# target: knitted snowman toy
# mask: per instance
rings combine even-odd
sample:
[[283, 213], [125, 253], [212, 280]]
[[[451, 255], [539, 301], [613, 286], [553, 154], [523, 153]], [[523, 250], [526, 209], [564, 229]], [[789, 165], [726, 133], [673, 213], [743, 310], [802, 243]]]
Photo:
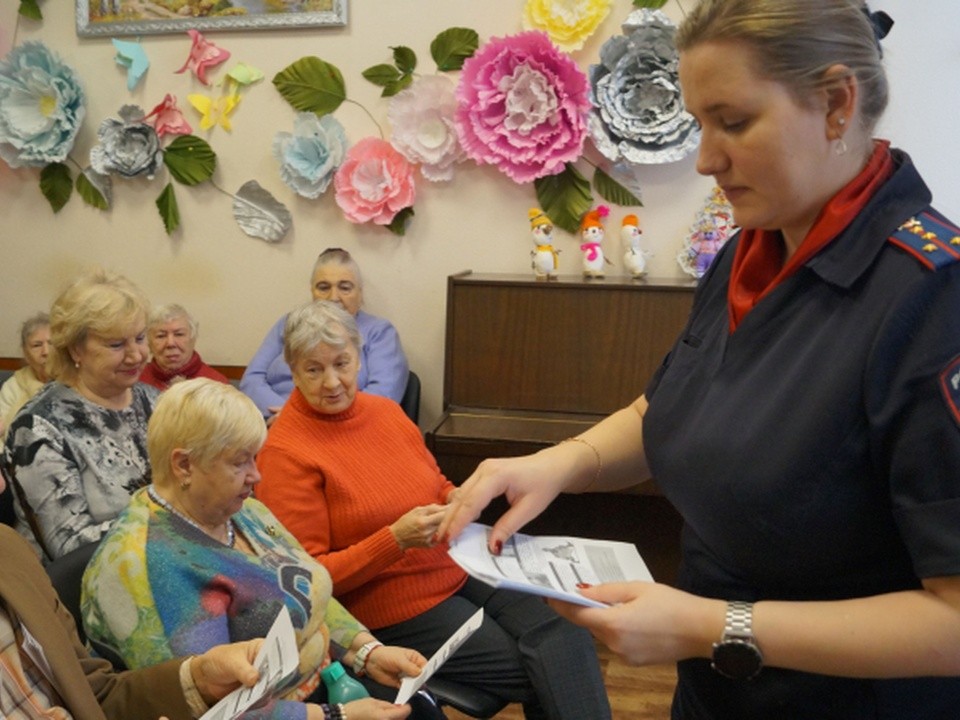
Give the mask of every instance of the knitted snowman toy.
[[558, 257], [559, 251], [554, 248], [552, 234], [553, 226], [549, 219], [539, 208], [531, 208], [528, 212], [534, 248], [530, 253], [531, 259], [531, 265], [537, 280], [556, 278], [558, 271]]
[[583, 277], [598, 278], [604, 277], [604, 263], [610, 261], [605, 259], [602, 246], [602, 242], [605, 232], [601, 221], [609, 214], [608, 206], [600, 205], [596, 209], [586, 212], [581, 220], [580, 229], [581, 240], [580, 249], [582, 251]]

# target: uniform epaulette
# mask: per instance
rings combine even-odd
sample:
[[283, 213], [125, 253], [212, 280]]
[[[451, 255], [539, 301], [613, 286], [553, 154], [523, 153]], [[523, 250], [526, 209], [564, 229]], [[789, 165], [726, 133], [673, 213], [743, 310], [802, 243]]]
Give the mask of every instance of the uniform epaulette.
[[960, 261], [960, 230], [930, 213], [924, 212], [911, 218], [900, 226], [894, 234], [889, 237], [889, 241], [912, 255], [928, 268], [935, 270]]

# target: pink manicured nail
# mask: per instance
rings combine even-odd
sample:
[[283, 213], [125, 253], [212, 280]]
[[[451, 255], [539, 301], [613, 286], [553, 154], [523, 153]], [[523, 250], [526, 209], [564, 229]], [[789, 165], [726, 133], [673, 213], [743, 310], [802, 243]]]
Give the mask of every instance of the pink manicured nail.
[[500, 556], [502, 552], [503, 543], [499, 539], [494, 544], [493, 554], [496, 556]]
[[576, 587], [580, 589], [586, 589], [591, 588], [594, 586], [592, 584], [588, 583], [577, 583]]

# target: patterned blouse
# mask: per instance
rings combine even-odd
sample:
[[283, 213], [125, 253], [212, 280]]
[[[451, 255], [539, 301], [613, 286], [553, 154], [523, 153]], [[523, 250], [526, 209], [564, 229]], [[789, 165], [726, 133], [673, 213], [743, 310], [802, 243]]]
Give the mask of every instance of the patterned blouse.
[[[155, 388], [139, 383], [132, 388], [132, 403], [124, 410], [111, 410], [90, 401], [68, 386], [58, 382], [51, 382], [16, 417], [9, 428], [5, 448], [7, 459], [36, 518], [47, 550], [55, 559], [86, 543], [97, 541], [106, 533], [111, 523], [127, 504], [131, 493], [151, 482], [146, 444], [147, 424], [159, 393]], [[18, 529], [30, 542], [35, 541], [19, 507]]]

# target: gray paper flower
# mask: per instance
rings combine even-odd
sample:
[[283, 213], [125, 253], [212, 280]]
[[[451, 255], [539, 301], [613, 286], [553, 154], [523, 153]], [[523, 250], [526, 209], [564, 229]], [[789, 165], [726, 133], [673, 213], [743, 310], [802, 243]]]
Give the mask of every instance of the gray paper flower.
[[85, 97], [75, 73], [41, 42], [28, 42], [11, 51], [0, 63], [0, 157], [11, 167], [31, 166], [38, 167], [64, 160], [72, 148], [85, 114]]
[[90, 151], [90, 163], [95, 171], [105, 175], [115, 174], [127, 177], [146, 175], [148, 179], [152, 179], [162, 164], [163, 153], [156, 130], [144, 122], [144, 114], [142, 109], [133, 105], [125, 105], [119, 110], [120, 120], [111, 118], [102, 122], [98, 130], [99, 144]]
[[697, 147], [701, 137], [694, 118], [684, 110], [678, 82], [678, 55], [673, 42], [675, 27], [663, 12], [643, 9], [630, 14], [623, 26], [624, 35], [612, 37], [603, 46], [600, 53], [601, 63], [590, 67], [591, 99], [594, 106], [588, 122], [590, 134], [597, 149], [612, 163], [633, 165], [671, 162], [682, 159]]

